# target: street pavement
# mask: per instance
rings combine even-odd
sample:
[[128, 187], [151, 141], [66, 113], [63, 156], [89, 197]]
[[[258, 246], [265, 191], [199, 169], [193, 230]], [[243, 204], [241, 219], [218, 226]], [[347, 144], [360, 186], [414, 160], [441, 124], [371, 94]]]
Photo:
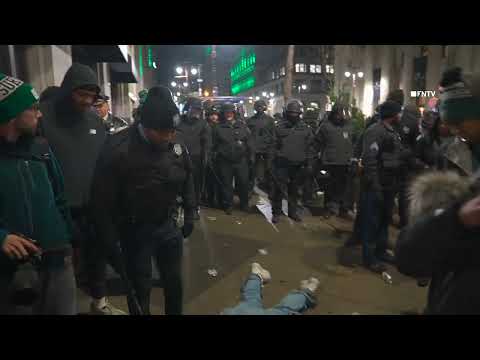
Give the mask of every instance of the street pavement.
[[[385, 282], [381, 275], [372, 273], [361, 266], [361, 247], [344, 248], [343, 243], [350, 234], [353, 225], [351, 221], [335, 218], [325, 219], [318, 216], [305, 215], [302, 223], [295, 223], [285, 216], [281, 218], [281, 222], [274, 227], [258, 209], [250, 214], [236, 210], [231, 217], [216, 209], [201, 208], [201, 220], [197, 221], [194, 232], [184, 245], [184, 311], [186, 315], [218, 315], [224, 308], [235, 305], [240, 300], [240, 287], [248, 274], [251, 262], [258, 262], [272, 273], [272, 281], [263, 288], [264, 306], [273, 306], [291, 290], [298, 287], [301, 280], [314, 276], [321, 282], [317, 295], [317, 306], [305, 315], [349, 315], [353, 314], [368, 315], [408, 314], [421, 312], [426, 303], [427, 289], [418, 287], [415, 279], [401, 275], [391, 264], [386, 271], [392, 276], [392, 284]], [[109, 301], [123, 310], [127, 311], [126, 301], [120, 280], [114, 278], [109, 281], [110, 292]], [[152, 294], [152, 315], [163, 315], [163, 294], [160, 281], [156, 281]], [[79, 289], [79, 313], [88, 313], [89, 303], [85, 294]], [[394, 244], [397, 232], [391, 228], [390, 245]]]

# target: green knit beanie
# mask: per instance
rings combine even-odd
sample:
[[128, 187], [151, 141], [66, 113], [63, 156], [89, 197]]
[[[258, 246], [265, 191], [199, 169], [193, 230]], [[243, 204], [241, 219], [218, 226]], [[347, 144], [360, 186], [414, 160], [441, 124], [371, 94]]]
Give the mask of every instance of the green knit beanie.
[[39, 96], [31, 85], [20, 80], [0, 73], [0, 126], [15, 118], [19, 114], [28, 109], [34, 104], [38, 102]]

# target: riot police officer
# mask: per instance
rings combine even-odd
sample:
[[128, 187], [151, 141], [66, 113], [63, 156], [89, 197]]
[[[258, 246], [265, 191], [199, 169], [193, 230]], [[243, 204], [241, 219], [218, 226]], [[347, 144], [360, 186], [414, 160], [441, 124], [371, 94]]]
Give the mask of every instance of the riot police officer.
[[381, 272], [385, 270], [385, 266], [381, 261], [391, 262], [393, 259], [387, 254], [388, 229], [392, 216], [395, 196], [398, 191], [400, 183], [399, 175], [402, 170], [404, 150], [400, 136], [394, 129], [400, 120], [401, 106], [396, 102], [389, 100], [380, 106], [380, 121], [369, 127], [364, 134], [362, 157], [364, 168], [361, 183], [362, 188], [360, 203], [361, 207], [360, 230], [363, 243], [363, 261], [365, 266], [375, 272]]
[[350, 121], [347, 121], [347, 111], [346, 107], [340, 104], [335, 104], [330, 112], [327, 120], [323, 122], [319, 128], [315, 138], [317, 149], [321, 154], [321, 161], [330, 175], [330, 179], [326, 193], [326, 201], [328, 210], [335, 215], [344, 215], [348, 212], [346, 195], [350, 166], [353, 155], [353, 128]]
[[188, 98], [184, 108], [185, 114], [181, 116], [181, 121], [177, 129], [177, 139], [183, 143], [188, 149], [193, 166], [196, 197], [196, 205], [195, 220], [199, 220], [199, 209], [200, 199], [204, 184], [205, 168], [211, 142], [211, 131], [210, 127], [203, 117], [203, 108], [202, 101], [197, 98]]
[[[194, 221], [195, 197], [192, 164], [186, 147], [175, 141], [175, 129], [179, 120], [178, 110], [172, 99], [150, 94], [143, 106], [139, 123], [110, 137], [97, 165], [92, 199], [95, 218], [98, 222], [101, 237], [111, 248], [117, 239], [122, 239], [122, 250], [125, 256], [127, 274], [133, 285], [141, 308], [144, 314], [149, 314], [152, 273], [152, 256], [156, 259], [160, 274], [164, 282], [165, 314], [181, 314], [183, 293], [182, 286], [181, 267], [183, 240], [192, 233]], [[180, 229], [174, 219], [180, 198], [182, 200], [184, 211], [184, 226]], [[136, 310], [134, 304], [129, 297], [129, 308], [131, 314]]]
[[221, 196], [220, 191], [221, 187], [215, 166], [210, 160], [214, 158], [214, 155], [212, 153], [212, 136], [211, 136], [213, 129], [219, 122], [220, 113], [220, 109], [218, 105], [212, 104], [207, 107], [206, 112], [207, 123], [210, 127], [210, 138], [209, 136], [210, 143], [208, 147], [210, 151], [209, 152], [207, 161], [205, 165], [206, 166], [205, 181], [205, 188], [203, 194], [203, 201], [209, 206], [213, 208], [217, 206], [220, 207], [222, 206], [221, 201], [220, 202]]
[[247, 120], [247, 125], [252, 133], [254, 141], [255, 151], [255, 158], [254, 165], [250, 172], [250, 185], [249, 190], [253, 191], [256, 179], [259, 185], [268, 192], [270, 191], [270, 181], [268, 180], [272, 164], [272, 153], [271, 149], [273, 144], [268, 141], [274, 138], [266, 133], [271, 130], [274, 119], [266, 114], [267, 106], [266, 102], [263, 100], [259, 100], [254, 103], [254, 108], [257, 113]]
[[235, 180], [236, 187], [239, 192], [241, 210], [248, 212], [248, 191], [249, 169], [253, 161], [254, 151], [251, 133], [245, 123], [235, 118], [235, 106], [231, 103], [223, 103], [221, 110], [220, 123], [213, 128], [212, 136], [213, 144], [212, 153], [216, 155], [212, 162], [215, 164], [215, 169], [218, 169], [218, 175], [221, 188], [223, 205], [226, 214], [231, 215], [233, 206], [233, 197], [234, 193], [233, 184], [233, 180]]
[[313, 159], [314, 155], [313, 138], [313, 134], [309, 126], [302, 120], [303, 106], [299, 100], [293, 99], [286, 104], [284, 111], [284, 119], [276, 124], [273, 131], [275, 151], [274, 154], [274, 164], [273, 179], [274, 187], [272, 197], [272, 214], [273, 212], [272, 222], [275, 223], [279, 222], [282, 211], [282, 199], [284, 196], [288, 198], [288, 216], [297, 222], [302, 221], [297, 211], [297, 204], [298, 190], [303, 171], [313, 173]]

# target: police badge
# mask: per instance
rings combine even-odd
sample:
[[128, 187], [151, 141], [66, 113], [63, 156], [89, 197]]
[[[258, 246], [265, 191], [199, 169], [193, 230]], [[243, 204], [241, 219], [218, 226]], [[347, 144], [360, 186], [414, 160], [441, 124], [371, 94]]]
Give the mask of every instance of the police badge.
[[182, 149], [181, 145], [179, 144], [175, 144], [173, 148], [174, 152], [177, 156], [181, 156], [183, 152]]

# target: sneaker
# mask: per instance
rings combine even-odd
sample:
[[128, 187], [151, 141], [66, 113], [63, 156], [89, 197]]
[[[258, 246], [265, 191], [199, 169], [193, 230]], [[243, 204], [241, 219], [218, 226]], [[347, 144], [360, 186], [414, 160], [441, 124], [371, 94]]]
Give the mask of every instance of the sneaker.
[[111, 304], [107, 302], [105, 306], [103, 308], [99, 308], [95, 306], [93, 302], [92, 302], [90, 306], [90, 313], [93, 315], [127, 315], [127, 313], [117, 308], [116, 308]]
[[272, 223], [275, 224], [279, 222], [280, 220], [280, 215], [273, 215], [272, 218]]
[[311, 277], [310, 279], [306, 280], [302, 280], [300, 285], [300, 289], [303, 290], [308, 290], [314, 294], [318, 287], [320, 282], [317, 278]]
[[293, 220], [296, 222], [301, 222], [302, 220], [299, 216], [299, 215], [295, 213], [296, 214], [289, 214], [288, 216]]
[[380, 262], [376, 262], [366, 266], [367, 268], [368, 269], [373, 272], [376, 273], [380, 274], [387, 270], [386, 265]]
[[232, 215], [233, 210], [232, 207], [228, 207], [230, 208], [225, 209], [225, 214], [230, 215]]
[[251, 268], [251, 273], [254, 274], [258, 275], [261, 279], [262, 280], [262, 284], [264, 284], [270, 281], [271, 280], [271, 276], [269, 271], [261, 267], [262, 266], [258, 263], [252, 263]]

